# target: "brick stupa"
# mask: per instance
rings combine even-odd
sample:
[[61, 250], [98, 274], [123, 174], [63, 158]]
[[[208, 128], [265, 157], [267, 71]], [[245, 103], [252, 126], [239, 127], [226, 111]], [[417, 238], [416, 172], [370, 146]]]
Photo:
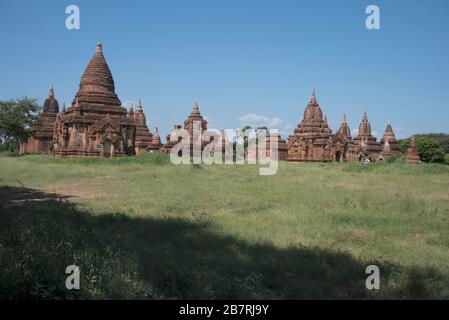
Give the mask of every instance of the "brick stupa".
[[408, 163], [415, 164], [419, 164], [422, 162], [420, 158], [418, 150], [416, 146], [416, 144], [415, 137], [412, 137], [410, 141], [409, 147], [408, 147], [407, 151], [406, 162]]
[[148, 147], [148, 151], [152, 152], [159, 151], [160, 151], [163, 146], [161, 142], [160, 136], [158, 131], [158, 127], [155, 127], [155, 128], [154, 132], [152, 136], [152, 140]]
[[42, 113], [38, 117], [38, 123], [32, 127], [30, 134], [27, 140], [21, 143], [19, 153], [50, 153], [52, 149], [53, 145], [52, 146], [54, 131], [54, 126], [59, 110], [59, 104], [54, 95], [53, 81], [50, 85], [49, 95], [45, 101], [44, 101]]
[[121, 103], [115, 92], [114, 81], [110, 70], [104, 57], [101, 44], [97, 44], [95, 54], [91, 59], [81, 79], [79, 89], [70, 107], [65, 111], [60, 113], [56, 120], [53, 153], [58, 156], [75, 155], [84, 156], [111, 157], [135, 154], [135, 125], [127, 116], [127, 110], [121, 106]]
[[397, 158], [401, 156], [401, 148], [399, 144], [396, 139], [391, 123], [388, 123], [385, 131], [383, 137], [380, 142], [382, 148], [382, 152], [383, 156], [392, 156], [397, 157]]
[[137, 155], [144, 151], [146, 151], [150, 145], [152, 141], [152, 136], [147, 125], [147, 120], [142, 108], [141, 99], [139, 100], [136, 112], [133, 115], [134, 123], [136, 128], [135, 141], [135, 151]]

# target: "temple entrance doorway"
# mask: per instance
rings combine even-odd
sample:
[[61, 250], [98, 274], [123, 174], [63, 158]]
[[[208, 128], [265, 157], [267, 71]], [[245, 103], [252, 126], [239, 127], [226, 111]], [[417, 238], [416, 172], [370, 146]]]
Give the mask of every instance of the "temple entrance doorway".
[[337, 151], [335, 157], [336, 162], [340, 162], [342, 157], [342, 155], [340, 151]]
[[110, 158], [112, 154], [112, 145], [109, 141], [105, 141], [107, 142], [104, 142], [103, 147], [103, 156], [107, 158]]

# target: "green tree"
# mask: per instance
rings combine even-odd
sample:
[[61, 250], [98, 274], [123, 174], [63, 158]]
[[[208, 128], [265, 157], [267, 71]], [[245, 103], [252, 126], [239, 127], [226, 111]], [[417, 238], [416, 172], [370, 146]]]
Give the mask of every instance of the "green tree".
[[445, 162], [448, 166], [449, 165], [449, 153], [445, 155]]
[[40, 109], [36, 99], [24, 97], [22, 98], [4, 101], [0, 100], [0, 150], [7, 151], [13, 151], [17, 152], [21, 141], [25, 141], [29, 135], [31, 126], [37, 125], [37, 113]]

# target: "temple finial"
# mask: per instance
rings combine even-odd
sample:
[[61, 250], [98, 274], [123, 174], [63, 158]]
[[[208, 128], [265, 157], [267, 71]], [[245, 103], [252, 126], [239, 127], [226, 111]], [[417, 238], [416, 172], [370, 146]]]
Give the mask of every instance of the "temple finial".
[[312, 94], [313, 95], [311, 96], [316, 98], [316, 92], [315, 88], [313, 88]]
[[96, 47], [96, 52], [102, 53], [102, 44], [99, 42], [97, 42]]
[[141, 102], [141, 98], [139, 98], [138, 101], [138, 105], [137, 110], [139, 111], [143, 111]]
[[347, 124], [346, 113], [343, 114], [343, 119], [342, 124], [345, 125]]
[[366, 121], [368, 118], [366, 110], [365, 112], [364, 110], [363, 119], [364, 120]]
[[195, 96], [195, 101], [194, 105], [193, 110], [199, 110], [198, 102], [198, 98], [196, 97]]
[[54, 90], [53, 81], [51, 81], [50, 86], [49, 94], [49, 98], [54, 98]]

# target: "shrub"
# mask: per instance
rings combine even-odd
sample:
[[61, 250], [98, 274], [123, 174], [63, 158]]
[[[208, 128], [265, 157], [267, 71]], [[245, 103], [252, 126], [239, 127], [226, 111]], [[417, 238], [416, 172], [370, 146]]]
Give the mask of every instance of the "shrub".
[[391, 155], [387, 157], [386, 157], [385, 161], [387, 162], [385, 163], [391, 163], [396, 162], [397, 158], [395, 156]]

